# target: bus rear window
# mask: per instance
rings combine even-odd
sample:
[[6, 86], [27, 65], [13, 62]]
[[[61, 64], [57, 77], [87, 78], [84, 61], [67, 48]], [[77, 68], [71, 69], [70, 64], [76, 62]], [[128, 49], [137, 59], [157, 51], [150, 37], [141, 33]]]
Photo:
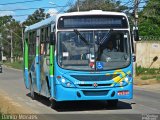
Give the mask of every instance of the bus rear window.
[[111, 15], [113, 16], [101, 15], [91, 15], [93, 16], [89, 15], [91, 16], [64, 16], [59, 18], [58, 23], [58, 28], [60, 29], [64, 29], [81, 28], [92, 28], [90, 29], [97, 28], [128, 28], [128, 26], [127, 19], [123, 16], [115, 16]]

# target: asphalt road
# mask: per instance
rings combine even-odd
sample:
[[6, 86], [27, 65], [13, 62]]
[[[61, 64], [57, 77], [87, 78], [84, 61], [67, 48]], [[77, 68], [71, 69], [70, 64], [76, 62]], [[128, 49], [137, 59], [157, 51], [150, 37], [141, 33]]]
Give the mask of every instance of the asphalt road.
[[[67, 120], [67, 118], [71, 120], [79, 120], [77, 119], [82, 120], [87, 118], [87, 120], [94, 119], [99, 119], [97, 120], [109, 118], [110, 120], [114, 119], [125, 120], [131, 119], [138, 120], [138, 119], [142, 120], [142, 119], [145, 115], [160, 114], [160, 89], [158, 90], [147, 90], [146, 88], [134, 87], [134, 98], [131, 100], [120, 100], [117, 108], [116, 109], [108, 107], [104, 101], [94, 101], [72, 102], [67, 102], [61, 103], [59, 108], [57, 109], [52, 109], [49, 107], [50, 103], [48, 99], [42, 96], [36, 95], [37, 99], [33, 101], [30, 97], [29, 91], [25, 88], [23, 79], [23, 75], [22, 71], [20, 71], [4, 67], [3, 68], [3, 73], [0, 73], [0, 90], [2, 90], [6, 92], [9, 96], [10, 97], [25, 107], [26, 106], [34, 111], [34, 113], [41, 114], [39, 118], [56, 119]], [[156, 120], [160, 120], [160, 116], [157, 117]]]

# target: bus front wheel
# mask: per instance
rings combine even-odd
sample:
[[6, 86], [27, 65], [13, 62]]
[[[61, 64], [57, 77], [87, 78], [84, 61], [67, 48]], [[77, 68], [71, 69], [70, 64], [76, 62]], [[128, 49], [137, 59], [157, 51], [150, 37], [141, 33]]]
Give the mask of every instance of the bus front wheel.
[[56, 109], [58, 106], [58, 105], [57, 101], [53, 100], [51, 100], [51, 107], [52, 109]]

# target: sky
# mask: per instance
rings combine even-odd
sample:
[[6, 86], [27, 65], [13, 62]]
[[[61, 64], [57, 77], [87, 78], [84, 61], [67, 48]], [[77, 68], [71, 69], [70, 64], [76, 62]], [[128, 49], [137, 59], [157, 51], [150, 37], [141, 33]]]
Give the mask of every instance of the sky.
[[[29, 8], [41, 8], [45, 7], [45, 11], [46, 13], [49, 12], [51, 14], [53, 14], [58, 11], [63, 11], [64, 8], [67, 9], [66, 5], [74, 4], [76, 0], [0, 0], [0, 16], [8, 15], [12, 15], [16, 20], [22, 22], [26, 20], [28, 15], [32, 14], [36, 9], [28, 9]], [[22, 9], [20, 10], [14, 10], [16, 9]], [[23, 9], [27, 9], [29, 10], [21, 10]], [[19, 2], [24, 2], [22, 3], [18, 3]], [[21, 15], [25, 15], [26, 16], [21, 16]], [[17, 3], [16, 4], [12, 4], [13, 3]], [[8, 3], [12, 3], [10, 4]]]
[[[48, 12], [52, 15], [56, 13], [54, 12], [64, 11], [64, 7], [66, 11], [67, 9], [66, 5], [68, 6], [72, 4], [72, 5], [78, 0], [0, 0], [0, 16], [8, 15], [12, 15], [16, 20], [22, 22], [26, 20], [28, 15], [34, 14], [32, 13], [37, 9], [28, 9], [30, 8], [44, 8], [45, 6], [45, 12], [48, 13]], [[122, 4], [126, 5], [133, 6], [133, 1], [131, 0], [120, 0]], [[14, 10], [16, 9], [22, 9], [20, 10]], [[28, 10], [21, 10], [23, 9], [27, 9]], [[145, 0], [141, 0], [139, 1], [143, 1]], [[79, 1], [84, 1], [82, 0], [81, 0]], [[20, 2], [22, 3], [19, 3]], [[17, 4], [14, 4], [15, 3]]]

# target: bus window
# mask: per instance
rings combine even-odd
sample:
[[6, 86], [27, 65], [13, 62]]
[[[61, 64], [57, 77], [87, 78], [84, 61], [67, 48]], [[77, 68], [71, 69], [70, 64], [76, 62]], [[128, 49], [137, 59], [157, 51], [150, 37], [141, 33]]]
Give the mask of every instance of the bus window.
[[36, 41], [36, 35], [35, 30], [34, 32], [30, 32], [29, 35], [29, 55], [35, 55], [35, 51], [36, 47], [35, 49]]
[[44, 47], [44, 43], [41, 43], [41, 49], [40, 47], [41, 53], [41, 55], [44, 55], [45, 54]]

